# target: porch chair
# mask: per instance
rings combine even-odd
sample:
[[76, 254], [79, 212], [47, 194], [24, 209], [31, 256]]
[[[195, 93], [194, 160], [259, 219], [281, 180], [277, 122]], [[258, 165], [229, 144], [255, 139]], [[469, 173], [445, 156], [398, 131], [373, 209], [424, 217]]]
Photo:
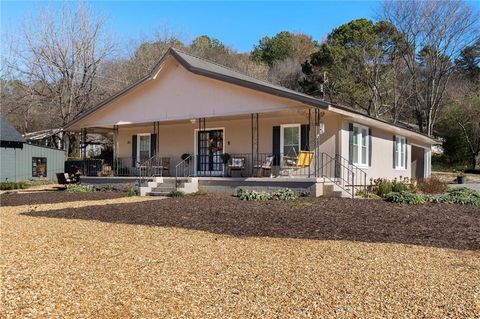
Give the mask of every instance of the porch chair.
[[232, 176], [233, 172], [239, 172], [242, 177], [244, 177], [244, 175], [246, 159], [245, 157], [236, 157], [232, 156], [229, 161], [228, 165], [227, 166], [228, 172], [227, 170], [228, 176]]
[[270, 177], [272, 177], [272, 168], [275, 156], [276, 155], [268, 155], [263, 162], [258, 162], [258, 163], [254, 165], [254, 175], [259, 177], [263, 177], [266, 171], [270, 172]]
[[284, 156], [283, 158], [283, 162], [282, 171], [286, 171], [289, 177], [295, 171], [300, 169], [309, 168], [313, 160], [314, 156], [314, 151], [299, 151], [298, 155], [296, 157]]
[[76, 176], [70, 177], [68, 173], [56, 173], [57, 180], [58, 184], [63, 185], [66, 187], [64, 188], [68, 188], [68, 185], [73, 184], [78, 184], [80, 181], [79, 176]]

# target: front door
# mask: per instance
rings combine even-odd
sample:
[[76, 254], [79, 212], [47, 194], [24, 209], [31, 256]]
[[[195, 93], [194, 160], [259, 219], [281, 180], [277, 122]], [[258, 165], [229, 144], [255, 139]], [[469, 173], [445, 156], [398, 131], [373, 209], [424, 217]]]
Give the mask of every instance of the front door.
[[212, 130], [205, 130], [197, 131], [197, 143], [196, 166], [198, 176], [222, 176], [224, 170], [222, 158], [224, 153], [224, 129], [214, 129]]

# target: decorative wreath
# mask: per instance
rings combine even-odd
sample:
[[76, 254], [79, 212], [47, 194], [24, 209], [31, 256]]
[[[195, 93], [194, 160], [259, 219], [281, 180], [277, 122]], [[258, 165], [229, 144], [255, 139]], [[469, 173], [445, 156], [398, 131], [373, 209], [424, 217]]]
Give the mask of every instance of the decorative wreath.
[[223, 138], [222, 138], [219, 136], [214, 136], [213, 138], [209, 139], [209, 146], [208, 148], [210, 152], [215, 153], [223, 150]]

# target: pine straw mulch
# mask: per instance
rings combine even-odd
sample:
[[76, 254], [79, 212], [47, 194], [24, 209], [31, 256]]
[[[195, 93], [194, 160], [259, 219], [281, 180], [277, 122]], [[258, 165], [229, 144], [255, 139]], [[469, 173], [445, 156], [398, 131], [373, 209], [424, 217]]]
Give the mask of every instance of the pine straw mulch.
[[0, 317], [36, 317], [153, 318], [164, 317], [187, 318], [299, 318], [336, 317], [340, 318], [391, 317], [419, 318], [458, 317], [476, 318], [480, 316], [480, 213], [478, 207], [435, 204], [423, 206], [395, 205], [379, 201], [340, 199], [303, 199], [293, 202], [243, 202], [230, 196], [211, 195], [159, 200], [138, 197], [118, 198], [107, 193], [75, 194], [55, 192], [33, 199], [14, 194], [1, 196], [1, 237], [2, 301]]

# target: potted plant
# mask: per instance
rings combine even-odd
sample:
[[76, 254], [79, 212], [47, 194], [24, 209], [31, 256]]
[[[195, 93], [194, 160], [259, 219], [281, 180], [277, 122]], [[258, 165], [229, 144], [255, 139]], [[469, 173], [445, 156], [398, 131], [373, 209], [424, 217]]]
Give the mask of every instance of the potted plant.
[[190, 162], [191, 158], [190, 154], [186, 153], [182, 154], [181, 157], [182, 161], [188, 160], [186, 161], [189, 162]]
[[457, 176], [457, 183], [460, 184], [465, 184], [467, 179], [465, 175], [464, 171], [460, 171]]

